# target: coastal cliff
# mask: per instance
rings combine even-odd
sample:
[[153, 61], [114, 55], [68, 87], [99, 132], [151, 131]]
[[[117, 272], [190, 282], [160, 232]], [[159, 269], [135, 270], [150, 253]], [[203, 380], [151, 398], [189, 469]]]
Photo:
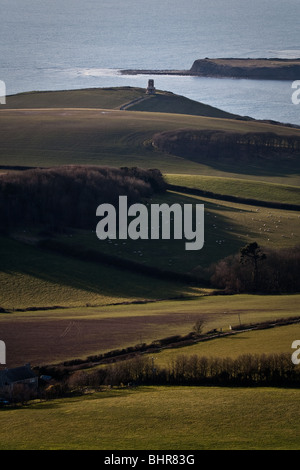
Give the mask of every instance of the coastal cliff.
[[253, 79], [282, 80], [295, 80], [300, 79], [300, 59], [288, 60], [290, 59], [209, 59], [203, 59], [195, 60], [190, 70], [191, 75], [217, 77], [240, 78]]
[[244, 59], [236, 58], [222, 58], [212, 59], [207, 58], [195, 60], [192, 66], [189, 70], [122, 70], [121, 73], [125, 75], [147, 74], [148, 75], [179, 75], [222, 78], [237, 78], [267, 80], [300, 80], [300, 59], [277, 59], [272, 58], [268, 59], [264, 58], [252, 59], [248, 58]]

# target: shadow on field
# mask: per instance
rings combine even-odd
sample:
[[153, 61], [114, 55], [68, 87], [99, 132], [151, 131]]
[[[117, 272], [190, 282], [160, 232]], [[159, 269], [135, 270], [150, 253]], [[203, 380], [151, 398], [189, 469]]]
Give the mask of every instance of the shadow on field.
[[[86, 232], [87, 237], [76, 240], [76, 232], [73, 237], [59, 237], [59, 252], [47, 250], [34, 245], [2, 237], [0, 248], [0, 271], [7, 274], [5, 281], [9, 282], [9, 274], [22, 274], [51, 284], [68, 287], [104, 296], [128, 298], [155, 299], [181, 296], [188, 293], [190, 283], [179, 275], [189, 274], [199, 279], [198, 285], [201, 286], [201, 280], [209, 279], [208, 267], [223, 258], [237, 252], [248, 235], [242, 225], [238, 223], [238, 214], [252, 213], [250, 206], [240, 209], [229, 203], [221, 204], [190, 195], [168, 192], [161, 197], [152, 199], [150, 203], [185, 204], [204, 204], [204, 246], [200, 251], [185, 250], [185, 240], [133, 240], [127, 239], [125, 243], [105, 243], [97, 239], [95, 233]], [[157, 277], [154, 270], [151, 276], [147, 274], [147, 266], [161, 271]], [[119, 265], [109, 260], [110, 255], [122, 261]], [[168, 273], [179, 274], [178, 278], [168, 275]], [[109, 256], [104, 258], [98, 257], [102, 253]], [[85, 249], [88, 255], [85, 259]], [[37, 292], [37, 297], [41, 294]]]
[[218, 171], [260, 176], [285, 176], [299, 172], [300, 168], [298, 157], [300, 143], [298, 135], [284, 135], [277, 135], [275, 125], [271, 132], [266, 131], [239, 133], [241, 132], [215, 130], [209, 129], [204, 130], [188, 129], [165, 131], [154, 135], [153, 144], [155, 148], [169, 154], [183, 158], [187, 160], [206, 165]]
[[265, 177], [282, 177], [294, 174], [300, 171], [299, 163], [295, 160], [289, 161], [288, 159], [283, 162], [278, 162], [274, 165], [275, 162], [257, 158], [249, 162], [237, 161], [225, 162], [221, 158], [217, 159], [212, 159], [198, 158], [185, 155], [182, 158], [206, 165], [215, 170], [227, 173], [234, 173], [238, 175], [247, 175]]
[[[45, 304], [45, 299], [47, 295], [45, 284], [31, 284], [30, 278], [49, 283], [49, 288], [54, 289], [56, 285], [60, 290], [66, 287], [91, 293], [96, 295], [109, 297], [117, 302], [118, 298], [125, 299], [143, 299], [155, 300], [159, 298], [164, 298], [180, 296], [188, 289], [183, 282], [167, 281], [122, 269], [96, 262], [89, 262], [55, 253], [6, 238], [2, 237], [0, 248], [0, 272], [5, 274], [5, 281], [0, 288], [2, 299], [5, 299], [5, 288], [13, 289], [16, 282], [16, 275], [23, 291], [32, 289], [32, 294], [35, 304], [39, 304], [42, 300], [41, 306]], [[47, 294], [51, 304], [56, 304], [55, 293], [51, 295]], [[23, 292], [17, 292], [19, 299]], [[69, 297], [71, 292], [65, 292]], [[23, 279], [20, 275], [28, 276]]]

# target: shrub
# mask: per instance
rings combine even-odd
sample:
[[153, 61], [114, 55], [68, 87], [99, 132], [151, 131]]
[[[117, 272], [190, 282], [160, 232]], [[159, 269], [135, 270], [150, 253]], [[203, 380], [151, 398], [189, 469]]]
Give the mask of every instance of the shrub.
[[275, 249], [264, 248], [265, 258], [260, 261], [255, 277], [253, 275], [253, 266], [249, 263], [242, 264], [240, 261], [240, 255], [236, 254], [223, 259], [211, 267], [212, 274], [211, 279], [211, 283], [213, 287], [222, 289], [235, 293], [249, 292], [258, 291], [262, 293], [291, 293], [300, 291], [300, 279], [299, 275], [300, 269], [300, 245], [293, 248]]

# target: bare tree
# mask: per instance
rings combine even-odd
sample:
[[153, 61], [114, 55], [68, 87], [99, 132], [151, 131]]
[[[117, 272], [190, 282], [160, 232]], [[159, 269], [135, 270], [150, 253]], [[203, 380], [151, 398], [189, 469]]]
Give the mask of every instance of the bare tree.
[[203, 319], [199, 318], [198, 318], [195, 323], [193, 327], [193, 332], [198, 336], [202, 335], [204, 324], [205, 323]]

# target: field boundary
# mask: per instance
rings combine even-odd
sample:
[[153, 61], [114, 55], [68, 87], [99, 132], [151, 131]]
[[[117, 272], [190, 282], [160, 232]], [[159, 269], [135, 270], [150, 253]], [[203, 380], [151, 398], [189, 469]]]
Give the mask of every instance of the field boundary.
[[169, 184], [168, 182], [167, 186], [167, 190], [172, 191], [180, 192], [189, 194], [199, 196], [220, 200], [242, 204], [277, 209], [282, 209], [294, 211], [300, 211], [300, 205], [287, 203], [282, 203], [269, 201], [263, 201], [255, 199], [249, 198], [244, 198], [236, 196], [220, 194], [196, 188], [192, 188], [184, 186]]
[[[233, 326], [231, 331], [225, 332], [213, 330], [203, 335], [197, 335], [192, 332], [184, 336], [178, 335], [153, 341], [151, 344], [144, 344], [133, 346], [120, 350], [113, 350], [102, 354], [90, 356], [85, 359], [75, 359], [56, 364], [70, 370], [83, 369], [94, 367], [101, 365], [114, 363], [131, 359], [141, 355], [155, 353], [168, 349], [175, 349], [193, 345], [198, 343], [226, 337], [250, 331], [268, 329], [276, 327], [285, 326], [300, 323], [300, 316], [294, 317], [284, 318], [276, 320], [272, 320], [259, 323], [244, 325]], [[45, 367], [51, 367], [49, 365]]]

